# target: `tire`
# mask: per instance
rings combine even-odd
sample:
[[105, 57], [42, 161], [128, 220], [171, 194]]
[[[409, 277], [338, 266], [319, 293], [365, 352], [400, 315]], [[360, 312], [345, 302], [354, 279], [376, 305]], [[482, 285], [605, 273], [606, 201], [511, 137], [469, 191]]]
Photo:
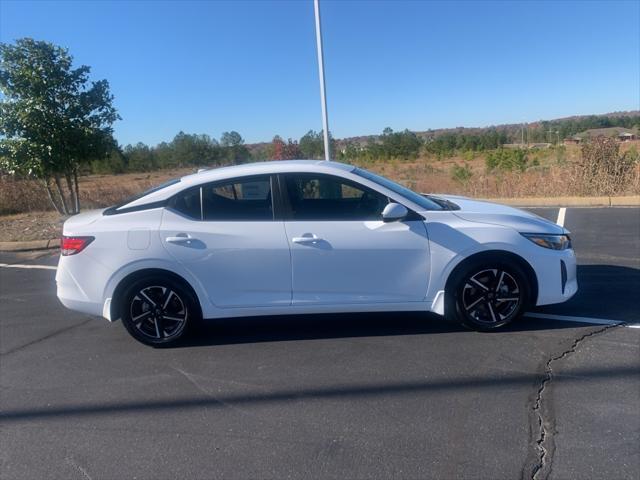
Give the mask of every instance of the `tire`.
[[199, 320], [199, 312], [197, 301], [191, 291], [181, 282], [158, 275], [150, 275], [133, 281], [124, 291], [121, 303], [121, 316], [123, 324], [129, 334], [141, 343], [156, 347], [174, 346], [184, 337], [189, 328]]
[[451, 283], [451, 288], [446, 293], [447, 303], [445, 312], [447, 317], [461, 323], [471, 329], [481, 331], [491, 331], [504, 326], [521, 317], [529, 303], [531, 288], [527, 275], [517, 263], [497, 259], [486, 259], [476, 262], [471, 262], [463, 267], [456, 273]]

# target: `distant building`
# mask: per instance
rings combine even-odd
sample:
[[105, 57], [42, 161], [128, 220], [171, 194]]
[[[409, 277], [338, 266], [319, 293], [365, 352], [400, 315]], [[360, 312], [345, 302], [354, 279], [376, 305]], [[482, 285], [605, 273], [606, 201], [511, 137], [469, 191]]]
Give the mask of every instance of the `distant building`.
[[634, 133], [626, 132], [622, 132], [618, 135], [618, 139], [623, 142], [634, 140], [636, 139], [636, 135], [632, 134]]
[[570, 137], [564, 139], [564, 144], [567, 145], [575, 144], [579, 144], [582, 142], [583, 138], [577, 135]]

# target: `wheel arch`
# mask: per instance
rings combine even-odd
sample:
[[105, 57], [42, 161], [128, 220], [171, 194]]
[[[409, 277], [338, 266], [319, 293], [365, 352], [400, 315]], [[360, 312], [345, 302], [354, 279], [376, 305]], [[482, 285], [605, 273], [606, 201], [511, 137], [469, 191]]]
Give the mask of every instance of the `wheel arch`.
[[116, 286], [111, 297], [110, 310], [112, 322], [120, 318], [120, 309], [122, 300], [122, 296], [128, 285], [144, 277], [156, 275], [171, 279], [183, 285], [193, 296], [198, 309], [197, 313], [201, 319], [203, 316], [202, 305], [196, 291], [190, 283], [182, 276], [172, 271], [161, 268], [144, 268], [130, 273], [121, 279]]
[[452, 290], [457, 277], [467, 266], [484, 261], [489, 261], [498, 259], [502, 261], [512, 262], [518, 265], [526, 275], [529, 282], [529, 304], [534, 306], [537, 302], [539, 288], [537, 275], [534, 269], [528, 261], [519, 255], [509, 251], [495, 249], [478, 252], [465, 258], [455, 266], [448, 276], [445, 285], [445, 310], [450, 302]]

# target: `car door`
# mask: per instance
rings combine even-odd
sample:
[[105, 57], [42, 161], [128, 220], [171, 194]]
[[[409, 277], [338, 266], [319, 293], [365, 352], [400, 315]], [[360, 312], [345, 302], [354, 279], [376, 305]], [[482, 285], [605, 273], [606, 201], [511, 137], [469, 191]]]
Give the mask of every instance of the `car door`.
[[425, 224], [417, 214], [413, 213], [406, 220], [386, 223], [381, 220], [381, 212], [389, 201], [386, 196], [365, 186], [342, 177], [323, 174], [285, 174], [280, 179], [287, 212], [285, 227], [291, 250], [293, 298], [293, 305], [375, 303], [381, 302], [398, 303], [422, 301], [426, 295], [429, 275], [429, 246]]
[[290, 252], [282, 220], [275, 220], [272, 190], [272, 176], [263, 175], [222, 181], [191, 188], [173, 197], [163, 215], [160, 232], [162, 242], [169, 253], [196, 277], [208, 294], [210, 301], [218, 307], [288, 306], [291, 302], [291, 273]]

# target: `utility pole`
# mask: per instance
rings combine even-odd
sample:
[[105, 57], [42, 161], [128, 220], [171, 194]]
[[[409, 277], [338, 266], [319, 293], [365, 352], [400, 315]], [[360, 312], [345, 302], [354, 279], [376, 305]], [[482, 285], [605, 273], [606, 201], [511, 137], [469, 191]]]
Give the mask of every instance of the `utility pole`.
[[319, 4], [319, 0], [314, 0], [315, 23], [318, 64], [320, 85], [320, 89], [322, 113], [325, 160], [330, 161], [330, 153], [329, 132], [327, 106], [325, 87], [324, 62], [320, 14]]

